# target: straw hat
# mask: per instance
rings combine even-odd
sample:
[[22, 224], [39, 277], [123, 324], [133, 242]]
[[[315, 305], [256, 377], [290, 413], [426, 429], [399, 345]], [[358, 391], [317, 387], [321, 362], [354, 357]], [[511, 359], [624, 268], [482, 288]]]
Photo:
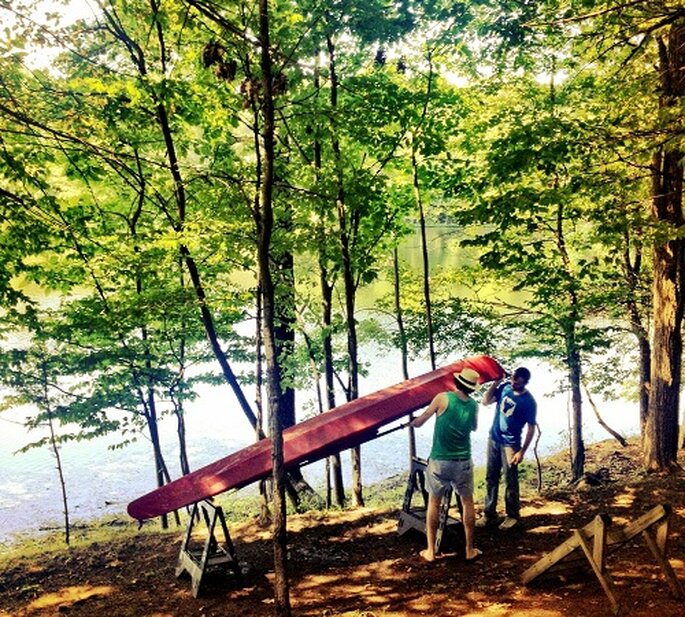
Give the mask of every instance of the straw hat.
[[463, 387], [470, 391], [475, 390], [479, 384], [479, 373], [469, 367], [462, 369], [461, 372], [453, 374], [455, 381]]

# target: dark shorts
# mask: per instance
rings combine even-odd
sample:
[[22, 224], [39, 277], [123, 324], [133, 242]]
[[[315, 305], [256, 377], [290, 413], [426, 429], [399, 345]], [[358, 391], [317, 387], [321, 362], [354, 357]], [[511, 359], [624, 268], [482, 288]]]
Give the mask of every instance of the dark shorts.
[[461, 497], [472, 497], [473, 493], [473, 465], [471, 460], [436, 460], [430, 459], [426, 471], [426, 487], [428, 491], [432, 496], [437, 497], [443, 495], [446, 489], [451, 486]]

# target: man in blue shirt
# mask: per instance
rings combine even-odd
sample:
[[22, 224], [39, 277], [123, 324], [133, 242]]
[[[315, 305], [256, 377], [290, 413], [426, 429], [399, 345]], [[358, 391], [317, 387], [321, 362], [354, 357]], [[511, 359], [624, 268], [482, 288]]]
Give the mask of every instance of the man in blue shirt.
[[[486, 485], [486, 495], [483, 516], [475, 524], [480, 527], [498, 523], [497, 508], [498, 492], [501, 474], [504, 469], [505, 487], [505, 507], [506, 517], [498, 527], [504, 530], [510, 529], [518, 523], [520, 512], [518, 465], [522, 461], [535, 433], [537, 408], [535, 399], [526, 388], [530, 378], [530, 371], [524, 367], [519, 367], [512, 373], [510, 382], [494, 382], [483, 396], [482, 403], [486, 405], [496, 402], [495, 416], [489, 435], [487, 450]], [[521, 441], [524, 426], [527, 427], [525, 438]]]

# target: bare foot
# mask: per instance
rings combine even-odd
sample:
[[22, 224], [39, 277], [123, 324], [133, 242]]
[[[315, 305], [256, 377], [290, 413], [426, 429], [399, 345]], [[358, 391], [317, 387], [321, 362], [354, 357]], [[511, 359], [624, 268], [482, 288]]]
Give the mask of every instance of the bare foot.
[[434, 553], [430, 553], [428, 549], [423, 549], [419, 554], [422, 559], [427, 562], [431, 562], [435, 561], [435, 557]]
[[465, 559], [468, 562], [472, 562], [478, 560], [483, 554], [483, 552], [479, 549], [474, 549], [466, 552]]

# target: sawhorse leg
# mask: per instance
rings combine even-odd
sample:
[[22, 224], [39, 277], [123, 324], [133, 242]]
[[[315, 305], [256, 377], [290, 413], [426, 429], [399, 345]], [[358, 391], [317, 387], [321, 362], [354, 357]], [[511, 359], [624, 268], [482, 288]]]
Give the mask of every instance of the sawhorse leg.
[[575, 529], [574, 534], [583, 552], [594, 573], [601, 585], [611, 604], [614, 614], [618, 614], [619, 610], [619, 603], [617, 598], [613, 581], [605, 567], [606, 535], [607, 533], [605, 521], [602, 516], [596, 516], [594, 523], [594, 532], [592, 536], [593, 543], [591, 546], [589, 539], [583, 530]]
[[674, 597], [678, 599], [685, 597], [685, 592], [668, 559], [667, 550], [667, 544], [669, 529], [670, 508], [668, 514], [664, 519], [654, 525], [655, 528], [653, 534], [649, 528], [642, 531], [642, 537], [663, 571], [670, 589]]

